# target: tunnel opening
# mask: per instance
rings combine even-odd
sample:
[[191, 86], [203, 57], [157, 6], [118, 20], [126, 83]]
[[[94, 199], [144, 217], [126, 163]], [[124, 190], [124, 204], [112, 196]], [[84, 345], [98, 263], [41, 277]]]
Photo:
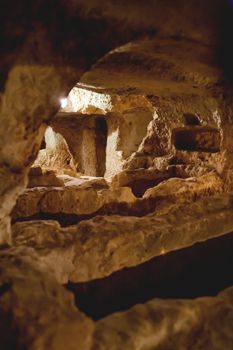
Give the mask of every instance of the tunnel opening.
[[103, 117], [97, 117], [95, 120], [95, 132], [96, 152], [96, 156], [97, 166], [96, 175], [102, 177], [104, 177], [106, 170], [106, 150], [108, 133], [108, 129], [106, 119]]
[[46, 149], [46, 147], [45, 136], [44, 136], [41, 143], [40, 148], [40, 150]]
[[118, 271], [107, 277], [101, 279], [78, 283], [67, 283], [66, 288], [74, 294], [76, 304], [79, 309], [94, 320], [100, 319], [112, 313], [125, 310], [137, 304], [146, 302], [154, 298], [172, 299], [175, 298], [194, 298], [204, 296], [213, 296], [233, 283], [233, 232], [226, 235], [193, 245], [193, 246], [168, 253], [154, 258], [146, 262], [135, 267], [128, 268]]
[[184, 113], [184, 121], [187, 126], [195, 126], [200, 125], [200, 121], [198, 116], [194, 114], [190, 113]]
[[134, 180], [128, 183], [127, 186], [130, 187], [135, 197], [140, 198], [144, 195], [147, 189], [152, 188], [156, 186], [163, 181], [167, 180], [168, 178], [168, 176], [162, 176], [152, 179], [145, 179], [145, 178]]

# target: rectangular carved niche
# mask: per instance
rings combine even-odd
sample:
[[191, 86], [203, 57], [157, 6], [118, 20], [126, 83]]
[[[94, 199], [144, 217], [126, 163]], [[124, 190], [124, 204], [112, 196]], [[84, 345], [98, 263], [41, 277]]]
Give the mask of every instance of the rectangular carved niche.
[[172, 141], [177, 150], [183, 150], [190, 151], [207, 152], [214, 153], [220, 151], [220, 145], [221, 139], [219, 130], [217, 128], [201, 126], [195, 126], [193, 127], [189, 127], [177, 128], [173, 130], [172, 135]]

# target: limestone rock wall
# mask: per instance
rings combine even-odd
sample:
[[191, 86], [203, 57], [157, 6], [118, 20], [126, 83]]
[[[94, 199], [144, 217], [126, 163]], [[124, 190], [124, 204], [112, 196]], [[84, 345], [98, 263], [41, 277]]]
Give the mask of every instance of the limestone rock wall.
[[[43, 122], [49, 120], [59, 107], [58, 102], [78, 80], [82, 72], [104, 54], [121, 43], [127, 42], [136, 36], [146, 33], [159, 31], [167, 35], [178, 35], [202, 41], [216, 41], [216, 32], [219, 32], [218, 20], [224, 5], [221, 1], [217, 0], [211, 3], [199, 1], [192, 1], [184, 5], [183, 1], [170, 2], [166, 3], [154, 0], [142, 7], [140, 2], [129, 1], [127, 11], [121, 9], [125, 7], [125, 2], [101, 2], [101, 4], [92, 1], [87, 4], [76, 0], [66, 4], [62, 1], [56, 1], [55, 12], [52, 4], [45, 1], [39, 1], [16, 4], [11, 0], [3, 2], [1, 18], [1, 34], [0, 38], [2, 51], [1, 68], [1, 135], [1, 186], [0, 191], [1, 199], [1, 243], [10, 242], [10, 228], [9, 215], [19, 194], [25, 187], [28, 168], [35, 159], [38, 152], [44, 131]], [[225, 43], [222, 48], [224, 53], [226, 49]], [[227, 65], [227, 61], [223, 59], [223, 63]], [[124, 14], [130, 13], [129, 17]]]
[[[1, 119], [0, 142], [0, 164], [1, 168], [0, 187], [1, 206], [0, 215], [0, 244], [10, 243], [10, 213], [18, 196], [25, 189], [29, 168], [37, 156], [45, 129], [43, 123], [47, 123], [59, 109], [60, 105], [59, 100], [68, 94], [73, 85], [78, 81], [80, 76], [94, 61], [119, 43], [124, 42], [134, 36], [132, 29], [128, 28], [127, 33], [117, 30], [118, 26], [112, 26], [110, 19], [102, 17], [96, 18], [95, 14], [85, 15], [80, 9], [80, 4], [77, 0], [78, 9], [73, 10], [71, 5], [64, 5], [64, 1], [50, 2], [45, 1], [25, 2], [16, 4], [13, 0], [3, 1], [1, 15], [1, 33], [0, 37], [1, 55], [0, 103]], [[102, 39], [102, 46], [98, 44]]]
[[0, 327], [1, 333], [0, 348], [5, 350], [22, 349], [36, 349], [40, 350], [48, 348], [53, 349], [66, 349], [69, 342], [69, 349], [77, 349], [77, 345], [80, 349], [89, 349], [91, 342], [91, 335], [93, 328], [93, 323], [75, 308], [72, 296], [61, 286], [56, 281], [46, 265], [38, 261], [37, 257], [31, 249], [19, 249], [5, 250], [5, 252], [0, 253], [1, 268], [0, 279], [0, 292], [1, 290], [0, 305], [1, 312], [0, 321]]
[[61, 134], [55, 132], [51, 127], [47, 127], [45, 134], [45, 148], [40, 150], [36, 159], [32, 166], [36, 167], [40, 167], [44, 169], [48, 169], [61, 174], [66, 173], [76, 174], [76, 166], [74, 158], [73, 158], [66, 141]]
[[[40, 0], [20, 2], [2, 0], [0, 19], [0, 229], [0, 348], [5, 350], [20, 349], [38, 350], [53, 349], [166, 349], [195, 347], [199, 349], [231, 349], [233, 345], [232, 334], [232, 287], [215, 296], [191, 300], [153, 300], [95, 322], [80, 312], [74, 305], [73, 297], [61, 284], [69, 282], [77, 283], [105, 277], [121, 269], [138, 265], [152, 258], [233, 231], [232, 196], [228, 192], [232, 190], [232, 124], [233, 120], [232, 87], [224, 74], [232, 79], [232, 55], [226, 46], [231, 42], [231, 3], [219, 0], [209, 1], [158, 0], [140, 1], [50, 1]], [[71, 178], [67, 175], [40, 179], [35, 189], [26, 189], [28, 174], [38, 155], [45, 130], [48, 125], [64, 137], [65, 141], [58, 135], [55, 149], [63, 154], [59, 159], [50, 147], [50, 160], [46, 156], [40, 165], [65, 168], [65, 162], [75, 175], [80, 171], [113, 179], [111, 184], [102, 179], [83, 184], [83, 179]], [[62, 112], [78, 116], [82, 122], [67, 118], [68, 123], [55, 116], [60, 107], [60, 101], [71, 90], [67, 107]], [[55, 220], [26, 220], [36, 214], [55, 215], [57, 220], [75, 217], [75, 225], [62, 226]], [[13, 216], [21, 222], [14, 223], [11, 236], [10, 217], [18, 197]], [[101, 143], [105, 146], [97, 153]], [[227, 10], [227, 16], [221, 16]]]
[[20, 248], [1, 252], [0, 257], [2, 269], [0, 274], [1, 286], [1, 295], [0, 302], [1, 312], [0, 319], [1, 331], [0, 345], [2, 349], [8, 350], [25, 348], [34, 350], [52, 349], [81, 349], [85, 350], [98, 349], [136, 349], [146, 347], [150, 349], [186, 348], [193, 347], [200, 349], [231, 349], [233, 343], [232, 334], [232, 288], [228, 288], [214, 297], [199, 298], [192, 300], [168, 300], [154, 299], [144, 304], [136, 305], [128, 310], [110, 315], [96, 322], [91, 321], [88, 317], [76, 310], [70, 293], [56, 283], [47, 266], [40, 262], [31, 249], [24, 249]]
[[151, 350], [157, 349], [164, 350], [176, 348], [177, 349], [186, 349], [190, 348], [199, 349], [230, 349], [233, 345], [231, 320], [232, 314], [232, 288], [221, 293], [215, 298], [202, 298], [194, 300], [154, 300], [144, 305], [138, 305], [125, 312], [117, 313], [97, 322], [94, 334], [94, 341], [92, 349], [112, 349], [117, 350], [123, 348], [133, 350], [146, 348]]
[[186, 40], [174, 40], [162, 38], [158, 38], [154, 40], [144, 40], [128, 44], [113, 51], [100, 60], [94, 67], [81, 78], [81, 82], [74, 87], [69, 95], [66, 112], [80, 112], [84, 115], [95, 114], [104, 115], [108, 124], [108, 131], [106, 169], [106, 176], [111, 177], [123, 170], [130, 170], [142, 168], [157, 168], [164, 169], [169, 166], [178, 167], [182, 165], [188, 171], [190, 164], [208, 171], [214, 170], [220, 175], [228, 179], [232, 171], [231, 143], [233, 130], [232, 125], [232, 114], [231, 89], [218, 67], [214, 55], [215, 50], [214, 46], [206, 46]]
[[88, 116], [84, 117], [83, 115], [76, 113], [72, 115], [60, 113], [54, 119], [51, 123], [53, 129], [62, 134], [68, 145], [76, 166], [76, 171], [85, 175], [94, 176], [104, 176], [106, 169], [106, 157], [107, 127], [105, 119], [97, 116]]

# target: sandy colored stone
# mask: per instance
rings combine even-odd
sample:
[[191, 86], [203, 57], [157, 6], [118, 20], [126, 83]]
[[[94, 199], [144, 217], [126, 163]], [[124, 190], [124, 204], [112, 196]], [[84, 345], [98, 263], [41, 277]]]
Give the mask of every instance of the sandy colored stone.
[[206, 297], [190, 300], [168, 300], [154, 299], [142, 305], [137, 305], [126, 311], [113, 314], [97, 322], [93, 338], [92, 350], [139, 350], [143, 349], [152, 350], [171, 350], [175, 349], [184, 350], [188, 349], [209, 350], [233, 349], [233, 327], [232, 323], [233, 315], [233, 289], [232, 287], [225, 290], [215, 297]]
[[147, 188], [150, 188], [155, 186], [159, 183], [167, 179], [172, 176], [172, 172], [168, 169], [163, 171], [153, 168], [149, 169], [140, 168], [135, 170], [125, 170], [115, 175], [112, 179], [111, 184], [114, 188], [116, 187], [127, 186], [133, 188], [134, 192], [138, 193], [143, 195]]
[[141, 216], [156, 211], [169, 212], [170, 208], [180, 205], [182, 203], [190, 203], [195, 200], [222, 192], [226, 190], [226, 186], [219, 176], [212, 172], [200, 176], [185, 179], [173, 177], [175, 173], [173, 168], [163, 171], [157, 170], [153, 169], [139, 169], [136, 171], [123, 171], [114, 177], [110, 188], [104, 179], [87, 177], [74, 178], [67, 176], [60, 176], [61, 179], [65, 179], [65, 186], [61, 187], [51, 187], [43, 188], [39, 187], [27, 189], [18, 199], [12, 215], [14, 221], [42, 213], [51, 214], [70, 214], [82, 216], [83, 215], [112, 214]]
[[1, 250], [0, 255], [1, 266], [0, 277], [0, 327], [1, 331], [0, 342], [0, 348], [6, 350], [22, 348], [37, 350], [53, 349], [60, 350], [67, 349], [67, 344], [69, 349], [89, 349], [93, 327], [92, 321], [76, 309], [74, 305], [73, 296], [57, 283], [48, 267], [40, 261], [35, 253], [32, 249], [19, 249]]
[[[221, 181], [226, 184], [225, 189], [230, 190], [232, 181], [232, 88], [224, 82], [224, 76], [214, 62], [221, 62], [225, 75], [230, 76], [232, 58], [230, 50], [231, 13], [223, 1], [189, 1], [177, 0], [140, 2], [79, 0], [69, 2], [57, 1], [55, 10], [44, 1], [14, 3], [9, 0], [3, 4], [1, 11], [0, 113], [1, 117], [0, 140], [0, 245], [11, 243], [10, 226], [10, 214], [18, 197], [27, 186], [27, 174], [38, 153], [45, 129], [59, 107], [59, 99], [65, 96], [86, 69], [105, 53], [136, 36], [155, 33], [168, 36], [173, 39], [163, 39], [134, 42], [115, 50], [100, 61], [91, 72], [86, 75], [78, 88], [83, 112], [106, 115], [108, 119], [109, 139], [107, 143], [107, 176], [111, 177], [124, 169], [147, 168], [160, 162], [157, 158], [175, 156], [177, 165], [194, 165], [216, 172], [216, 179], [205, 178], [206, 184], [193, 173], [194, 179], [183, 182], [173, 180], [155, 190], [149, 190], [142, 201], [132, 201], [135, 205], [141, 205], [142, 211], [150, 202], [157, 203], [164, 189], [171, 189], [173, 184], [178, 186], [178, 196], [170, 194], [172, 203], [167, 206], [168, 192], [163, 207], [157, 205], [157, 210], [167, 212], [171, 207], [175, 210], [164, 217], [148, 216], [140, 218], [119, 216], [99, 217], [67, 229], [62, 229], [54, 222], [38, 222], [17, 224], [18, 232], [13, 244], [33, 245], [40, 254], [39, 261], [45, 252], [51, 254], [43, 271], [37, 257], [18, 249], [10, 252], [1, 252], [1, 267], [0, 306], [3, 310], [0, 315], [2, 329], [0, 341], [11, 350], [14, 339], [18, 342], [17, 347], [36, 350], [90, 348], [90, 336], [92, 323], [75, 310], [68, 295], [48, 274], [48, 265], [52, 266], [59, 281], [64, 281], [74, 272], [66, 267], [76, 263], [75, 256], [82, 256], [74, 243], [74, 234], [68, 232], [78, 228], [78, 246], [84, 254], [82, 271], [74, 278], [91, 278], [106, 275], [123, 266], [130, 266], [158, 253], [174, 248], [172, 239], [167, 240], [164, 249], [164, 237], [174, 234], [177, 245], [181, 238], [184, 245], [232, 230], [232, 199], [198, 202], [177, 209], [177, 197], [180, 203], [196, 199], [197, 190], [205, 196], [221, 188]], [[118, 336], [105, 331], [112, 321], [105, 321], [96, 333], [97, 341], [91, 348], [109, 348], [113, 345], [119, 348], [151, 347], [172, 348], [184, 343], [184, 348], [195, 347], [205, 349], [232, 349], [232, 328], [231, 291], [211, 301], [207, 298], [201, 306], [198, 324], [194, 324], [194, 333], [185, 333], [196, 314], [195, 302], [181, 301], [181, 318], [169, 317], [169, 310], [173, 310], [173, 304], [164, 304], [165, 326], [159, 329], [159, 339], [154, 337], [154, 328], [143, 338], [138, 327], [149, 315], [143, 312], [133, 337], [127, 338], [118, 330]], [[200, 127], [214, 128], [219, 142], [213, 153], [183, 150], [183, 145], [174, 138], [174, 129], [187, 127], [186, 113], [199, 117]], [[54, 195], [44, 202], [44, 207], [53, 206], [59, 196]], [[156, 226], [163, 234], [159, 236], [161, 244], [153, 245]], [[214, 138], [200, 138], [197, 144], [206, 145]], [[123, 330], [124, 334], [134, 325], [131, 319]], [[44, 157], [44, 161], [55, 160], [52, 152]], [[158, 225], [168, 219], [167, 231]], [[65, 201], [64, 207], [69, 211], [68, 196], [64, 195]], [[62, 255], [68, 242], [67, 259]], [[182, 229], [176, 231], [181, 216]], [[217, 41], [217, 47], [210, 48], [209, 44]], [[227, 18], [222, 18], [223, 9], [227, 12]], [[87, 139], [91, 139], [92, 134], [87, 132]], [[47, 240], [52, 240], [51, 246], [47, 246]], [[58, 242], [62, 242], [58, 255]], [[70, 260], [70, 247], [74, 256]], [[224, 23], [224, 28], [219, 28], [219, 23]], [[90, 163], [90, 151], [86, 165]], [[87, 200], [83, 194], [82, 204]], [[120, 327], [125, 323], [120, 319]], [[218, 175], [221, 180], [218, 188]], [[52, 234], [55, 227], [55, 240]], [[127, 199], [130, 193], [126, 190]]]
[[94, 115], [92, 116], [85, 116], [80, 113], [65, 113], [59, 112], [51, 123], [52, 128], [63, 136], [66, 141], [75, 163], [76, 171], [87, 176], [104, 176], [106, 169], [106, 153], [107, 131], [107, 125], [105, 119]]
[[27, 187], [29, 188], [38, 187], [51, 187], [51, 186], [55, 187], [59, 187], [64, 186], [64, 184], [62, 180], [57, 177], [53, 171], [45, 171], [44, 173], [40, 167], [32, 167], [29, 172], [28, 177], [28, 183]]
[[58, 178], [60, 179], [64, 182], [65, 186], [76, 186], [83, 185], [87, 187], [91, 187], [97, 190], [106, 189], [110, 188], [109, 187], [109, 185], [107, 181], [102, 177], [96, 177], [81, 175], [78, 177], [73, 177], [66, 175], [59, 175]]
[[[10, 0], [2, 10], [2, 28], [0, 41], [2, 49], [0, 68], [1, 73], [0, 92], [0, 108], [1, 118], [0, 141], [0, 195], [1, 199], [0, 218], [0, 244], [10, 243], [10, 214], [15, 204], [17, 198], [27, 186], [27, 174], [38, 153], [47, 123], [53, 118], [60, 106], [60, 98], [65, 97], [84, 71], [96, 60], [118, 43], [120, 32], [117, 36], [107, 29], [109, 22], [107, 21], [103, 29], [99, 34], [99, 40], [96, 40], [96, 31], [90, 30], [93, 17], [84, 16], [87, 30], [80, 32], [80, 27], [71, 25], [69, 19], [74, 17], [70, 13], [70, 4], [64, 10], [64, 5], [59, 1], [57, 5], [57, 14], [56, 19], [45, 1], [34, 4], [19, 3], [16, 8]], [[91, 43], [88, 50], [84, 49], [83, 44], [84, 35], [86, 37], [85, 42]], [[81, 19], [79, 10], [76, 14], [77, 21], [74, 22], [79, 24]], [[98, 41], [102, 41], [101, 49]]]
[[45, 133], [45, 148], [40, 150], [36, 159], [32, 166], [36, 167], [40, 167], [45, 170], [51, 170], [59, 174], [67, 173], [70, 174], [76, 174], [76, 166], [75, 161], [71, 154], [67, 143], [63, 136], [59, 133], [54, 131], [51, 127], [47, 127]]
[[[111, 180], [111, 186], [115, 188], [123, 186], [127, 186], [131, 188], [136, 197], [152, 198], [151, 193], [155, 193], [155, 196], [167, 197], [174, 195], [178, 197], [181, 193], [180, 187], [184, 186], [183, 194], [185, 195], [186, 190], [193, 191], [193, 194], [202, 193], [204, 189], [213, 193], [217, 193], [226, 187], [222, 180], [214, 171], [209, 172], [207, 168], [194, 165], [170, 165], [166, 163], [156, 167], [144, 168], [140, 168], [132, 170], [128, 169], [122, 171], [115, 175]], [[173, 191], [175, 187], [178, 191]], [[167, 205], [169, 206], [169, 197]], [[228, 187], [229, 189], [229, 182]]]
[[[48, 66], [41, 66], [36, 63], [28, 65], [23, 65], [18, 63], [9, 74], [4, 93], [1, 100], [1, 117], [0, 144], [0, 194], [1, 198], [0, 219], [0, 228], [1, 232], [0, 239], [0, 243], [3, 244], [10, 241], [10, 221], [9, 216], [17, 198], [22, 192], [26, 186], [27, 182], [27, 173], [31, 164], [36, 157], [38, 151], [41, 143], [44, 131], [43, 123], [49, 116], [55, 112], [58, 107], [58, 100], [57, 95], [60, 91], [62, 83], [59, 75], [54, 67]], [[51, 97], [51, 91], [53, 91], [53, 97]], [[49, 99], [51, 103], [45, 103]], [[36, 40], [36, 34], [33, 39]], [[33, 83], [37, 80], [37, 84]]]
[[76, 113], [104, 115], [108, 124], [108, 135], [106, 153], [106, 177], [111, 178], [115, 176], [124, 169], [129, 170], [154, 167], [156, 172], [156, 165], [170, 158], [175, 168], [181, 165], [189, 166], [195, 164], [196, 168], [205, 168], [209, 171], [215, 169], [222, 177], [227, 178], [227, 174], [232, 168], [231, 148], [233, 131], [232, 123], [226, 120], [226, 115], [233, 115], [230, 96], [226, 103], [223, 99], [223, 92], [228, 86], [213, 58], [214, 47], [201, 45], [187, 40], [174, 40], [163, 38], [155, 38], [136, 41], [115, 49], [96, 63], [91, 70], [84, 74], [80, 82], [71, 91], [68, 97], [68, 104], [64, 111]]
[[[107, 143], [107, 156], [110, 165], [105, 173], [110, 177], [120, 171], [133, 153], [140, 152], [142, 156], [159, 157], [175, 151], [171, 141], [171, 129], [184, 126], [184, 114], [190, 113], [199, 117], [201, 125], [220, 129], [221, 147], [219, 152], [206, 159], [206, 165], [215, 169], [221, 174], [225, 175], [231, 166], [231, 156], [229, 152], [232, 140], [232, 128], [231, 89], [225, 84], [222, 73], [213, 61], [217, 47], [209, 47], [193, 41], [155, 38], [157, 40], [146, 40], [130, 43], [117, 49], [106, 56], [88, 73], [84, 76], [81, 83], [75, 88], [82, 99], [81, 111], [89, 113], [110, 114], [109, 127], [111, 137]], [[28, 33], [24, 27], [26, 39], [21, 41], [23, 47], [17, 49], [12, 59], [15, 65], [9, 64], [5, 77], [4, 93], [1, 97], [1, 113], [2, 117], [1, 142], [1, 211], [2, 243], [10, 238], [10, 224], [9, 215], [18, 196], [26, 186], [26, 176], [30, 166], [36, 158], [42, 139], [45, 126], [42, 124], [52, 118], [59, 106], [59, 100], [72, 86], [87, 65], [114, 45], [114, 34], [109, 34], [109, 46], [100, 49], [96, 39], [92, 40], [90, 47], [92, 51], [79, 50], [83, 42], [77, 34], [72, 36], [71, 47], [75, 55], [67, 54], [67, 46], [62, 35], [59, 53], [54, 51], [52, 38], [56, 41], [62, 32], [56, 31], [56, 39], [49, 36], [44, 24], [35, 27], [33, 32]], [[193, 160], [199, 164], [202, 157], [198, 151]], [[82, 35], [93, 36], [87, 31], [83, 31]], [[179, 152], [181, 162], [185, 156]], [[39, 49], [33, 48], [36, 40]], [[114, 26], [121, 31], [123, 26]], [[55, 24], [48, 21], [51, 27]], [[107, 40], [102, 40], [103, 46]], [[93, 54], [96, 49], [98, 55]], [[123, 41], [127, 41], [126, 35]]]
[[23, 245], [33, 247], [38, 253], [41, 259], [51, 267], [57, 279], [61, 283], [86, 281], [106, 276], [125, 267], [135, 266], [161, 254], [174, 250], [189, 246], [197, 242], [202, 241], [225, 234], [233, 230], [233, 220], [232, 199], [230, 195], [206, 198], [194, 203], [171, 207], [169, 212], [165, 209], [163, 214], [152, 214], [142, 217], [111, 215], [113, 216], [98, 216], [94, 218], [69, 227], [63, 228], [56, 221], [41, 221], [19, 222], [13, 226], [13, 239], [14, 245], [19, 246]]
[[16, 220], [17, 218], [28, 217], [38, 213], [59, 213], [81, 215], [85, 215], [94, 213], [105, 205], [112, 202], [114, 203], [123, 202], [129, 203], [133, 202], [135, 198], [130, 188], [124, 187], [114, 189], [104, 188], [99, 188], [98, 179], [96, 187], [93, 183], [88, 181], [83, 183], [77, 179], [66, 183], [66, 186], [62, 187], [38, 187], [26, 190], [18, 199], [13, 214], [13, 219]]
[[56, 283], [46, 265], [39, 261], [32, 249], [19, 248], [1, 251], [0, 258], [3, 269], [0, 274], [1, 284], [0, 308], [1, 310], [0, 323], [5, 333], [1, 333], [0, 344], [3, 349], [10, 349], [21, 347], [28, 349], [44, 350], [48, 348], [53, 349], [84, 349], [88, 350], [107, 349], [119, 350], [123, 348], [132, 350], [145, 348], [150, 349], [179, 349], [186, 349], [190, 347], [197, 349], [231, 349], [233, 343], [232, 328], [233, 299], [232, 287], [225, 290], [215, 297], [206, 297], [184, 300], [178, 299], [168, 300], [154, 299], [142, 305], [136, 305], [128, 310], [110, 315], [94, 323], [74, 308], [72, 295]]
[[[184, 198], [192, 195], [194, 196], [198, 193], [204, 195], [202, 196], [208, 195], [209, 192], [216, 193], [220, 192], [225, 187], [220, 177], [214, 173], [205, 174], [196, 178], [196, 177], [189, 178], [185, 179], [173, 178], [166, 180], [156, 186], [149, 189], [144, 193], [144, 198], [154, 198], [158, 196], [163, 196], [167, 194], [175, 195], [178, 199], [180, 196], [182, 201], [182, 194]], [[191, 197], [190, 202], [193, 201]]]

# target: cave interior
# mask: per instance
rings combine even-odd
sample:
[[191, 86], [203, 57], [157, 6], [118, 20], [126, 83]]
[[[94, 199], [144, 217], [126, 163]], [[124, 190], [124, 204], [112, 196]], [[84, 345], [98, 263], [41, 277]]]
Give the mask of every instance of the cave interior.
[[233, 77], [231, 44], [233, 32], [233, 1], [167, 0], [132, 1], [80, 1], [45, 0], [25, 1], [4, 0], [0, 23], [0, 90], [1, 123], [0, 128], [0, 350], [7, 350], [224, 350], [233, 350], [233, 91]]

